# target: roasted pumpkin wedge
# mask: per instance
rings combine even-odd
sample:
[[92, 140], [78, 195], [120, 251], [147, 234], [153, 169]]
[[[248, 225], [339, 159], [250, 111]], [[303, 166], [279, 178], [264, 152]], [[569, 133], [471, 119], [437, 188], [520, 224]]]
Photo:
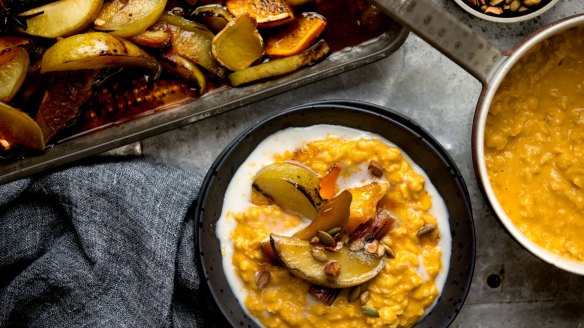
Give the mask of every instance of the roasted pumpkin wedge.
[[318, 193], [319, 178], [317, 174], [308, 168], [299, 164], [291, 162], [278, 162], [265, 167], [259, 171], [255, 177], [252, 185], [255, 190], [261, 193], [273, 201], [280, 206], [290, 211], [311, 219], [317, 215], [319, 209], [323, 204]]
[[88, 33], [75, 35], [58, 41], [45, 52], [41, 61], [41, 73], [56, 71], [62, 71], [88, 69], [123, 66], [142, 67], [149, 69], [153, 72], [154, 77], [158, 76], [161, 70], [161, 67], [158, 61], [134, 44], [126, 40], [107, 33], [99, 32]]
[[171, 53], [167, 53], [162, 55], [163, 59], [162, 63], [163, 67], [184, 79], [189, 82], [194, 82], [197, 86], [198, 89], [201, 94], [204, 93], [206, 85], [206, 80], [205, 76], [202, 71], [198, 68], [196, 64], [185, 58], [179, 55]]
[[289, 73], [294, 71], [302, 67], [314, 64], [321, 60], [329, 53], [330, 49], [324, 40], [321, 40], [312, 47], [299, 54], [290, 57], [274, 59], [268, 62], [241, 70], [230, 74], [228, 78], [233, 86], [238, 86], [259, 80]]
[[103, 5], [103, 0], [60, 0], [23, 12], [20, 16], [35, 16], [27, 19], [27, 28], [21, 31], [28, 34], [48, 38], [52, 38], [68, 36], [84, 30], [95, 20]]
[[125, 1], [119, 0], [115, 0], [104, 5], [102, 11], [98, 17], [94, 22], [94, 27], [99, 30], [111, 32], [113, 34], [122, 37], [127, 37], [139, 34], [155, 23], [162, 16], [167, 0], [129, 0]]
[[220, 32], [232, 19], [233, 21], [233, 16], [228, 12], [227, 8], [219, 4], [211, 4], [197, 7], [193, 13], [193, 15], [196, 19], [216, 33]]
[[27, 114], [0, 101], [0, 149], [5, 148], [9, 148], [14, 145], [20, 145], [31, 148], [41, 150], [45, 149], [45, 143], [42, 131], [36, 122]]
[[181, 17], [166, 14], [161, 17], [161, 22], [166, 23], [169, 30], [172, 36], [172, 47], [171, 52], [175, 53], [199, 65], [221, 79], [225, 76], [226, 70], [216, 61], [212, 55], [212, 41], [215, 35], [204, 26], [195, 22]]
[[308, 226], [294, 235], [294, 237], [306, 240], [309, 240], [316, 235], [318, 231], [327, 231], [335, 227], [344, 228], [349, 220], [350, 208], [352, 200], [352, 194], [346, 190], [325, 204], [320, 210], [317, 215]]
[[[318, 246], [312, 245], [309, 241], [296, 238], [270, 234], [270, 241], [274, 252], [282, 265], [293, 274], [300, 278], [317, 285], [333, 288], [344, 288], [359, 285], [368, 281], [375, 277], [385, 267], [386, 256], [379, 257], [375, 255], [367, 253], [363, 250], [352, 251], [346, 246], [335, 252], [325, 252], [326, 261], [318, 260], [313, 256], [313, 248]], [[333, 262], [335, 262], [338, 270], [334, 274], [330, 274], [325, 268]]]
[[284, 0], [227, 0], [226, 5], [229, 11], [233, 16], [238, 17], [245, 14], [249, 14], [257, 22], [258, 26], [264, 28], [277, 26], [289, 23], [294, 19], [293, 11], [288, 3]]
[[264, 51], [262, 38], [257, 29], [255, 21], [248, 15], [244, 14], [229, 22], [225, 28], [218, 34], [214, 38], [212, 44], [212, 53], [214, 57], [220, 64], [233, 71], [241, 70], [248, 67], [263, 56]]
[[0, 101], [9, 102], [15, 95], [23, 84], [29, 68], [30, 61], [28, 52], [22, 47], [17, 46], [5, 51], [0, 51]]
[[310, 47], [326, 27], [326, 21], [324, 17], [316, 13], [311, 12], [309, 13], [304, 13], [278, 33], [268, 38], [266, 45], [266, 54], [272, 57], [285, 57], [297, 54]]

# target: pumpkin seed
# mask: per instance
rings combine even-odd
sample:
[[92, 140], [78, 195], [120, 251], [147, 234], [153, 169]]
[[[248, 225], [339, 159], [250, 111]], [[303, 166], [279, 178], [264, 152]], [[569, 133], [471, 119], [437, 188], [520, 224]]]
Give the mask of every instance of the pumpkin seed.
[[370, 293], [368, 291], [364, 291], [360, 294], [359, 298], [362, 305], [366, 304], [370, 297]]
[[541, 0], [523, 0], [523, 5], [529, 7], [535, 6], [540, 4], [541, 2]]
[[321, 243], [327, 246], [334, 246], [336, 242], [332, 236], [326, 232], [324, 231], [318, 231], [317, 233]]
[[433, 224], [425, 224], [424, 226], [419, 229], [416, 233], [416, 236], [419, 238], [426, 237], [424, 236], [429, 236], [436, 228], [437, 227]]
[[379, 245], [377, 251], [377, 256], [379, 257], [383, 257], [385, 255], [386, 251], [385, 245]]
[[314, 236], [310, 241], [311, 244], [316, 244], [320, 243], [320, 240], [318, 236]]
[[336, 234], [341, 232], [342, 228], [340, 227], [334, 227], [327, 231], [327, 233], [331, 236], [335, 236]]
[[262, 289], [268, 284], [271, 275], [269, 271], [265, 270], [261, 270], [255, 273], [255, 282], [257, 287], [261, 289]]
[[319, 247], [313, 247], [311, 251], [311, 253], [314, 259], [320, 262], [325, 262], [328, 260], [326, 252], [321, 248]]
[[490, 0], [489, 3], [492, 6], [496, 6], [503, 2], [503, 0]]
[[367, 306], [362, 306], [361, 311], [362, 309], [362, 313], [368, 316], [373, 317], [378, 317], [380, 316], [378, 311], [375, 309], [371, 307]]
[[516, 12], [519, 8], [521, 6], [521, 2], [519, 0], [515, 0], [513, 1], [512, 1], [509, 7], [511, 8], [509, 8], [512, 12]]
[[348, 295], [348, 301], [351, 302], [353, 302], [360, 298], [359, 297], [361, 292], [361, 287], [362, 286], [358, 285], [351, 288], [350, 289]]
[[385, 252], [388, 258], [393, 259], [395, 258], [395, 254], [391, 248], [387, 245], [384, 244], [384, 246]]
[[381, 240], [382, 243], [388, 246], [391, 246], [392, 244], [391, 239], [388, 235], [384, 236]]

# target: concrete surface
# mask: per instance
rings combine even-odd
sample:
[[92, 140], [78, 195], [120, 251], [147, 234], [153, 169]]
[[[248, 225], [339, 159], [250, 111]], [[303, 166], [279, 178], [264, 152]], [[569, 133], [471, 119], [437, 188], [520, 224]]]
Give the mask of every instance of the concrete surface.
[[[478, 81], [413, 34], [393, 56], [378, 62], [314, 84], [236, 110], [144, 141], [139, 145], [131, 145], [126, 151], [132, 152], [141, 150], [144, 156], [153, 157], [199, 171], [206, 171], [224, 146], [246, 128], [278, 110], [311, 101], [330, 99], [356, 99], [383, 105], [405, 114], [418, 122], [435, 136], [450, 153], [458, 165], [470, 191], [477, 235], [477, 260], [472, 286], [464, 307], [452, 325], [456, 327], [584, 327], [584, 278], [556, 269], [533, 256], [518, 245], [503, 229], [496, 218], [489, 211], [478, 189], [471, 160], [470, 136], [472, 118], [481, 87]], [[510, 48], [524, 37], [551, 21], [584, 11], [584, 0], [562, 0], [552, 9], [542, 16], [527, 22], [508, 25], [483, 21], [466, 13], [451, 0], [434, 0], [504, 50]], [[487, 281], [490, 276], [493, 281], [501, 279], [499, 287], [490, 287]]]

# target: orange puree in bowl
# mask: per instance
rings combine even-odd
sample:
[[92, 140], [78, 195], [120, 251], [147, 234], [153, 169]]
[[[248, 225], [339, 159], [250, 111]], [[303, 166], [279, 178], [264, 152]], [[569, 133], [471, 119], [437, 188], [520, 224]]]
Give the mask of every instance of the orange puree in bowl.
[[584, 261], [584, 239], [582, 235], [584, 228], [584, 28], [576, 28], [545, 40], [529, 52], [514, 66], [497, 91], [487, 118], [485, 134], [485, 157], [489, 178], [497, 198], [505, 212], [520, 231], [533, 241], [551, 252], [572, 260]]
[[[378, 140], [345, 140], [334, 138], [311, 141], [295, 151], [284, 152], [275, 157], [275, 161], [293, 160], [302, 163], [323, 177], [334, 163], [340, 163], [346, 169], [375, 160], [382, 164], [385, 176], [391, 187], [382, 190], [376, 186], [355, 188], [350, 191], [358, 201], [351, 205], [351, 217], [357, 221], [359, 217], [373, 215], [376, 204], [390, 210], [396, 215], [396, 221], [387, 235], [396, 258], [387, 261], [385, 267], [376, 277], [362, 285], [362, 290], [367, 290], [370, 296], [365, 305], [379, 311], [379, 317], [363, 315], [360, 300], [348, 302], [346, 289], [330, 306], [308, 296], [309, 283], [292, 275], [284, 268], [271, 265], [265, 258], [259, 248], [260, 243], [266, 239], [270, 232], [282, 233], [300, 225], [302, 219], [286, 212], [274, 204], [255, 204], [245, 211], [231, 214], [237, 223], [231, 235], [234, 245], [232, 263], [245, 288], [248, 292], [245, 302], [246, 309], [266, 327], [411, 327], [422, 317], [427, 309], [433, 304], [439, 293], [435, 279], [443, 267], [441, 260], [442, 251], [435, 238], [418, 238], [415, 233], [426, 223], [437, 224], [437, 220], [430, 212], [433, 200], [425, 185], [427, 180], [415, 171], [412, 166], [399, 150]], [[271, 274], [268, 286], [259, 289], [255, 282], [255, 275], [260, 270], [268, 270]], [[424, 272], [419, 272], [422, 265]]]

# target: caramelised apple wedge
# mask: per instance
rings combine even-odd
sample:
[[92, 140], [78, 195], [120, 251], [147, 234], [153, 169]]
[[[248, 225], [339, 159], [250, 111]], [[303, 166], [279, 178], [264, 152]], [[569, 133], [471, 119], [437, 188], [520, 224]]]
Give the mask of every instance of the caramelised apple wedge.
[[13, 145], [20, 145], [35, 149], [43, 150], [45, 146], [45, 143], [42, 131], [34, 120], [27, 114], [0, 101], [0, 149], [9, 147]]
[[99, 32], [90, 32], [92, 33], [79, 34], [60, 40], [44, 52], [41, 62], [41, 73], [56, 71], [65, 71], [85, 69], [92, 69], [108, 67], [128, 66], [135, 67], [143, 67], [151, 70], [156, 77], [161, 71], [161, 67], [157, 60], [136, 45], [126, 40], [107, 33]]
[[306, 240], [309, 240], [316, 235], [318, 231], [327, 231], [336, 227], [343, 229], [348, 222], [350, 213], [350, 207], [352, 200], [352, 195], [347, 189], [340, 194], [325, 204], [320, 210], [317, 215], [308, 226], [294, 235], [294, 237]]
[[97, 16], [103, 4], [103, 0], [60, 0], [26, 11], [19, 15], [24, 16], [34, 16], [27, 19], [27, 27], [23, 32], [31, 35], [49, 38], [53, 38], [67, 36], [80, 32], [87, 28]]
[[155, 23], [162, 15], [167, 2], [166, 0], [129, 0], [125, 1], [119, 0], [115, 0], [110, 2], [105, 3], [102, 10], [97, 18], [94, 22], [94, 27], [99, 30], [111, 32], [113, 34], [122, 37], [127, 37], [139, 34]]
[[[384, 267], [386, 260], [386, 254], [380, 257], [374, 254], [368, 253], [362, 249], [352, 251], [349, 247], [344, 246], [338, 251], [330, 252], [319, 248], [308, 241], [297, 238], [270, 234], [270, 242], [275, 253], [281, 264], [293, 274], [298, 277], [317, 285], [333, 288], [344, 288], [359, 285], [375, 277]], [[320, 253], [316, 257], [314, 253]]]
[[291, 162], [278, 162], [261, 169], [253, 180], [253, 188], [257, 191], [263, 194], [280, 206], [290, 211], [311, 219], [317, 216], [318, 210], [324, 203], [320, 197], [318, 191], [320, 179], [317, 174], [308, 168], [299, 164]]
[[28, 53], [22, 46], [12, 44], [14, 45], [11, 47], [2, 49], [0, 44], [0, 101], [9, 102], [19, 90], [24, 81], [29, 68], [30, 61]]

